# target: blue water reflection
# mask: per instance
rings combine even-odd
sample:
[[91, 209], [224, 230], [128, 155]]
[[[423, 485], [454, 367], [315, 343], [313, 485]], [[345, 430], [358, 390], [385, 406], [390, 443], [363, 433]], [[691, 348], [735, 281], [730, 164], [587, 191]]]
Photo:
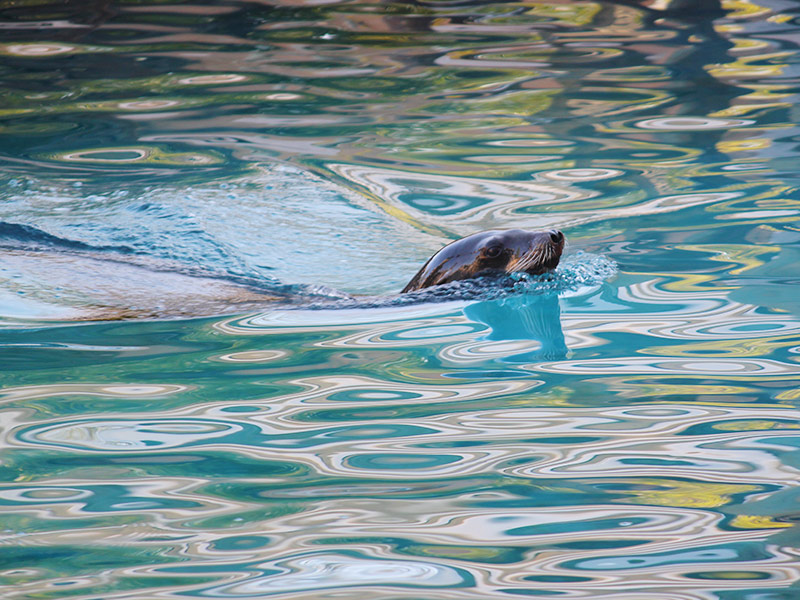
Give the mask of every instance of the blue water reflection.
[[532, 340], [537, 341], [540, 345], [539, 350], [506, 357], [504, 361], [524, 363], [540, 360], [556, 360], [566, 358], [567, 350], [560, 321], [560, 309], [557, 295], [550, 294], [536, 296], [511, 296], [507, 298], [470, 304], [464, 308], [464, 314], [468, 319], [485, 324], [491, 328], [491, 332], [483, 337], [489, 341]]

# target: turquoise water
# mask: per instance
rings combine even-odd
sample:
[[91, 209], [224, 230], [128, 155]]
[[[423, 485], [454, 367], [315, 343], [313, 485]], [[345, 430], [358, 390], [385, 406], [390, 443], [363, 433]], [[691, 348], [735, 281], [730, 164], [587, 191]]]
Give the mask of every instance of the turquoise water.
[[[792, 600], [800, 595], [800, 477], [800, 198], [798, 192], [800, 4], [782, 0], [696, 1], [691, 12], [671, 9], [669, 2], [370, 2], [234, 0], [207, 4], [173, 2], [0, 2], [0, 178], [0, 390], [3, 451], [0, 455], [0, 595], [11, 600], [216, 598], [478, 600], [539, 596], [612, 600]], [[556, 276], [466, 294], [462, 289], [402, 302], [393, 297], [431, 254], [448, 241], [482, 229], [562, 228], [570, 243]], [[231, 305], [226, 294], [245, 282], [276, 299]]]

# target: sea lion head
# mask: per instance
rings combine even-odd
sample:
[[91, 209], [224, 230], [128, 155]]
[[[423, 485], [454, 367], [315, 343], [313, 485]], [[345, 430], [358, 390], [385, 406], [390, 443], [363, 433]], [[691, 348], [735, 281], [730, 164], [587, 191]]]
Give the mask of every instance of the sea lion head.
[[552, 270], [558, 265], [564, 246], [565, 236], [558, 230], [537, 231], [513, 230], [493, 230], [476, 233], [450, 243], [430, 258], [415, 276], [405, 287], [401, 293], [409, 292], [454, 281], [500, 273], [524, 272], [536, 275]]

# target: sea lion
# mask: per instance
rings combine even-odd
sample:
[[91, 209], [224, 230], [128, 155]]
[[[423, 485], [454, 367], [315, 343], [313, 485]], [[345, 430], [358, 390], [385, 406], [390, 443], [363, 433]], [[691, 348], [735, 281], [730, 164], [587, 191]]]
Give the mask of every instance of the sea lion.
[[[50, 239], [34, 230], [22, 240], [33, 239], [36, 243], [24, 244], [12, 239], [6, 244], [0, 238], [0, 315], [9, 316], [79, 320], [105, 320], [139, 318], [170, 318], [225, 314], [260, 310], [275, 304], [301, 306], [363, 301], [367, 304], [375, 299], [355, 297], [316, 286], [311, 287], [274, 285], [253, 279], [204, 272], [165, 260], [108, 251]], [[561, 232], [509, 230], [480, 232], [453, 242], [432, 256], [401, 293], [468, 278], [495, 273], [526, 272], [536, 274], [556, 268], [565, 242]]]
[[514, 229], [510, 230], [492, 230], [476, 233], [452, 242], [431, 257], [400, 293], [406, 293], [459, 280], [500, 273], [526, 272], [533, 275], [540, 274], [553, 270], [558, 264], [563, 250], [565, 239], [563, 233], [557, 230], [535, 231]]

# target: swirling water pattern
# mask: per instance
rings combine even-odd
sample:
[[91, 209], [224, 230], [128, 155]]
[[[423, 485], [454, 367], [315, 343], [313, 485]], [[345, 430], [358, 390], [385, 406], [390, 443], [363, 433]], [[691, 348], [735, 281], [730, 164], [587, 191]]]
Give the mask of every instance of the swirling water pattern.
[[[674, 2], [342, 2], [233, 0], [225, 3], [174, 2], [4, 3], [0, 13], [2, 202], [0, 206], [0, 474], [0, 595], [11, 600], [201, 598], [477, 600], [546, 596], [616, 600], [791, 600], [800, 590], [800, 537], [797, 533], [800, 429], [800, 204], [798, 200], [798, 8], [785, 0], [701, 1], [684, 10]], [[516, 282], [513, 289], [396, 301], [395, 294], [430, 254], [451, 238], [492, 227], [560, 227], [571, 241], [555, 277]], [[67, 320], [75, 306], [133, 306], [175, 297], [199, 318], [79, 322]], [[280, 300], [245, 314], [209, 300], [230, 284], [256, 281]], [[334, 291], [388, 299], [354, 300]]]

